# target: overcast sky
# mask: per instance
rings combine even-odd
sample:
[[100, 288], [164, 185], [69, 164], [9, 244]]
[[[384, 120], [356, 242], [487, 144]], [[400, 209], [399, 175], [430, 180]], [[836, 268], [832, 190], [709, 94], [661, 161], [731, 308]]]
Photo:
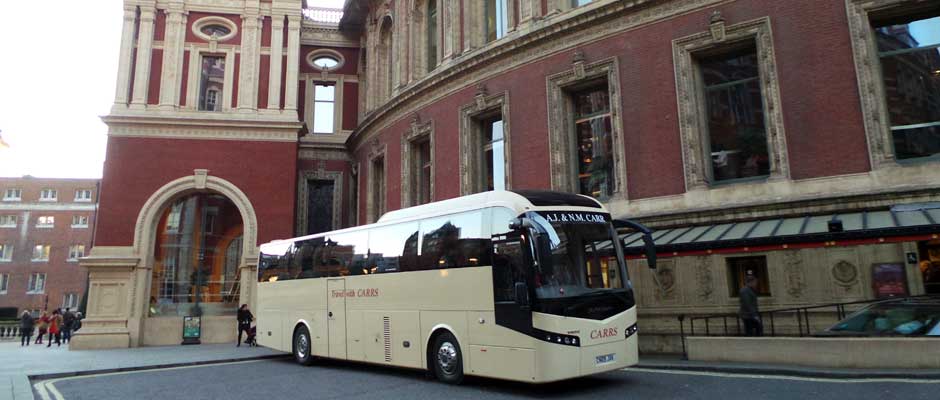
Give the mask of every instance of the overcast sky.
[[[0, 147], [0, 176], [7, 177], [23, 176], [75, 178], [100, 178], [105, 154], [107, 128], [98, 117], [108, 113], [113, 101], [123, 13], [121, 0], [61, 1], [24, 1], [0, 0], [0, 135], [10, 148]], [[344, 0], [308, 0], [308, 6], [341, 8]]]

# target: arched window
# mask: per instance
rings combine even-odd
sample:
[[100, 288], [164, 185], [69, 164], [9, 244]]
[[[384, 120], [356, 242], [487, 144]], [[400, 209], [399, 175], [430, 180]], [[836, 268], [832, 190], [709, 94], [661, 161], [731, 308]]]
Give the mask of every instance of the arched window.
[[438, 65], [438, 47], [439, 36], [437, 20], [437, 0], [428, 0], [426, 17], [427, 29], [427, 71], [430, 72]]
[[217, 315], [234, 314], [238, 299], [236, 280], [237, 270], [240, 263], [243, 225], [239, 210], [227, 197], [213, 193], [198, 193], [181, 198], [165, 208], [157, 226], [150, 296], [149, 316]]

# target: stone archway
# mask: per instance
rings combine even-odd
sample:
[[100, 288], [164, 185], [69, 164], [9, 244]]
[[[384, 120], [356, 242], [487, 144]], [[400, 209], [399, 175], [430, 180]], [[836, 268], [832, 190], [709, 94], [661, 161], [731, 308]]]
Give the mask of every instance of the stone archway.
[[[213, 193], [221, 195], [233, 203], [241, 217], [242, 225], [242, 255], [238, 268], [240, 277], [239, 304], [246, 303], [253, 304], [252, 280], [258, 249], [256, 241], [257, 235], [257, 221], [254, 209], [246, 195], [236, 186], [227, 180], [209, 175], [207, 170], [197, 169], [192, 176], [183, 177], [170, 182], [159, 189], [151, 196], [141, 209], [135, 227], [134, 251], [141, 258], [135, 273], [135, 292], [142, 296], [135, 296], [134, 309], [128, 323], [129, 329], [137, 328], [136, 345], [153, 345], [174, 344], [180, 341], [181, 319], [173, 317], [148, 317], [149, 295], [152, 284], [152, 274], [155, 263], [154, 257], [158, 226], [164, 210], [175, 201], [186, 196], [201, 193]], [[210, 342], [229, 342], [232, 338], [228, 316], [203, 316], [203, 341]], [[131, 334], [132, 346], [135, 335]]]
[[[72, 349], [135, 347], [143, 345], [179, 343], [182, 320], [154, 320], [147, 326], [147, 312], [157, 228], [163, 210], [176, 199], [195, 193], [215, 193], [223, 196], [233, 203], [241, 217], [243, 233], [241, 257], [239, 261], [240, 280], [239, 303], [254, 304], [253, 277], [257, 262], [257, 238], [258, 226], [256, 214], [250, 201], [243, 191], [227, 180], [209, 174], [207, 169], [195, 169], [193, 175], [177, 178], [157, 189], [143, 205], [136, 220], [133, 246], [94, 247], [88, 257], [80, 260], [81, 265], [89, 269], [89, 298], [86, 319], [72, 344]], [[221, 342], [234, 340], [234, 323], [229, 324], [229, 316], [209, 323], [203, 322], [203, 334], [214, 335], [207, 342]]]

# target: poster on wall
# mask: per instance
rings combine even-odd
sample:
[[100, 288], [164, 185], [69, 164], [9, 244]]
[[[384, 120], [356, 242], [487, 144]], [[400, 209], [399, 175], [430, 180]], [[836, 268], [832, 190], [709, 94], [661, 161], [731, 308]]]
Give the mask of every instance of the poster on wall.
[[904, 263], [878, 263], [872, 265], [872, 277], [873, 293], [876, 298], [897, 297], [901, 297], [908, 296], [907, 279]]

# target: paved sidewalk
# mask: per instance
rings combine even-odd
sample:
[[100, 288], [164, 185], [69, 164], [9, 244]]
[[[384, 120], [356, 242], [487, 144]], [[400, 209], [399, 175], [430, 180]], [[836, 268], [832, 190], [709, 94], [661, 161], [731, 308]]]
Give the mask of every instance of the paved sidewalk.
[[21, 347], [18, 342], [0, 342], [0, 400], [33, 400], [33, 393], [28, 377], [45, 376], [64, 376], [100, 372], [113, 372], [127, 370], [188, 365], [284, 356], [286, 354], [261, 347], [237, 347], [233, 344], [217, 344], [207, 345], [145, 347], [125, 349], [69, 351], [67, 346], [46, 348], [45, 344]]
[[795, 365], [698, 361], [682, 360], [680, 355], [641, 355], [638, 368], [711, 372], [757, 375], [771, 375], [805, 377], [841, 379], [899, 379], [940, 380], [940, 371], [931, 369], [842, 369], [809, 367]]

